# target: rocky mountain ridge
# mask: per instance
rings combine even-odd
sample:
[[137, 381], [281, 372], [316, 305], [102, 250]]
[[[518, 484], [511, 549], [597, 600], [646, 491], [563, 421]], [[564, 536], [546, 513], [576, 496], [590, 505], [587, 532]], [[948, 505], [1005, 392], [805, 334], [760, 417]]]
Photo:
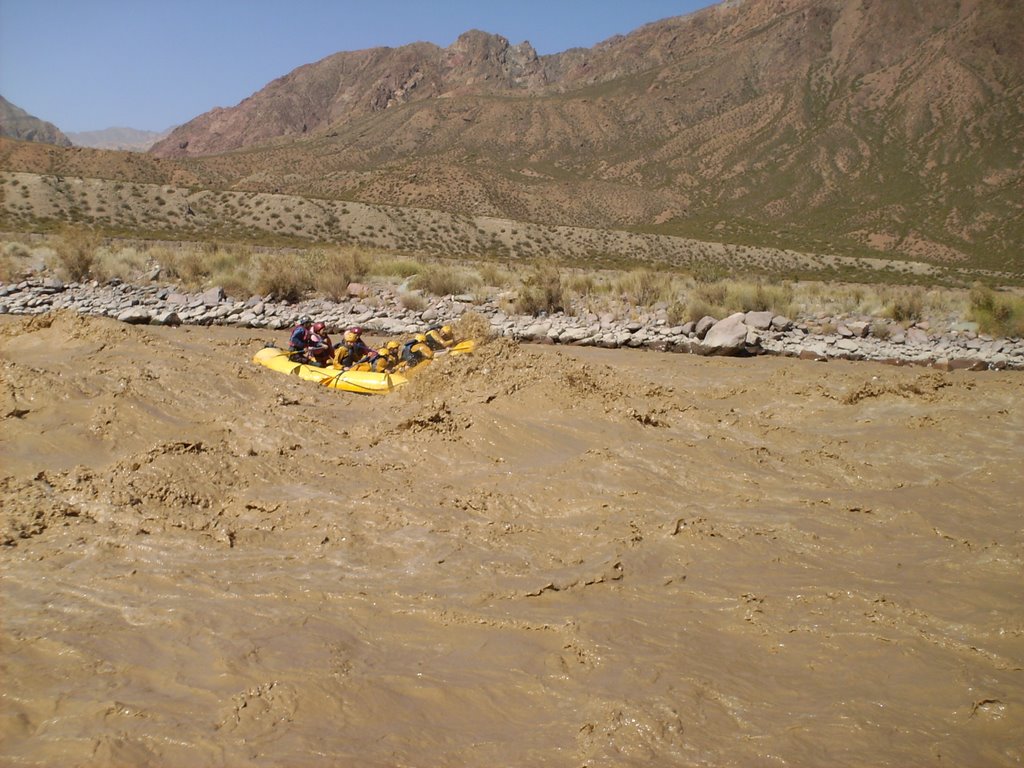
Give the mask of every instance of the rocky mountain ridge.
[[24, 141], [38, 142], [63, 147], [69, 147], [73, 144], [68, 137], [64, 134], [53, 124], [34, 116], [0, 96], [0, 137], [4, 137]]
[[[311, 240], [371, 242], [380, 231], [353, 234], [337, 216], [298, 221], [295, 210], [360, 203], [460, 217], [530, 222], [532, 226], [612, 230], [856, 259], [875, 259], [998, 274], [1024, 271], [1024, 50], [1024, 21], [1013, 0], [936, 0], [925, 5], [877, 0], [744, 0], [653, 23], [590, 48], [540, 57], [531, 46], [479, 31], [468, 32], [447, 48], [425, 43], [336, 54], [287, 74], [233, 108], [214, 110], [182, 126], [145, 156], [0, 147], [0, 169], [25, 173], [172, 186], [223, 198], [222, 212], [233, 223]], [[35, 193], [21, 188], [13, 220], [68, 216], [102, 225], [134, 222], [163, 232], [183, 221], [191, 232], [203, 211], [180, 220], [155, 195], [119, 201], [96, 218], [60, 184], [49, 184], [48, 199], [35, 208]], [[246, 210], [223, 195], [299, 198], [284, 211]], [[404, 247], [416, 248], [417, 231], [400, 238]], [[157, 208], [135, 210], [152, 197]]]
[[1024, 22], [1012, 0], [936, 0], [925, 5], [877, 0], [745, 0], [654, 23], [591, 48], [539, 57], [527, 43], [516, 46], [501, 36], [469, 31], [446, 49], [427, 43], [340, 53], [291, 72], [232, 108], [215, 110], [181, 126], [151, 151], [158, 156], [199, 158], [237, 187], [583, 226], [624, 227], [817, 250], [825, 247], [885, 251], [937, 261], [1002, 260], [1024, 237], [1024, 84]]

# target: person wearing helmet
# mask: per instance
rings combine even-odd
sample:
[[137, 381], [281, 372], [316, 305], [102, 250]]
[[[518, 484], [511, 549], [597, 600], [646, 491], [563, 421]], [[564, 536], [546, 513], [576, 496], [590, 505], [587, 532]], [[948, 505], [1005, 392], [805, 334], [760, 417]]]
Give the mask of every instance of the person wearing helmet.
[[373, 354], [373, 350], [362, 341], [361, 337], [362, 329], [357, 327], [348, 329], [343, 335], [342, 340], [334, 349], [333, 363], [334, 367], [344, 369], [350, 368]]
[[433, 358], [434, 353], [427, 341], [426, 335], [422, 333], [417, 333], [412, 339], [404, 344], [401, 353], [401, 359], [405, 368], [412, 368], [425, 361]]
[[298, 318], [296, 326], [292, 330], [289, 341], [290, 359], [297, 362], [306, 363], [311, 362], [307, 354], [307, 349], [310, 345], [311, 339], [313, 321], [309, 315], [303, 315]]
[[305, 354], [318, 365], [324, 367], [332, 362], [334, 355], [334, 346], [327, 332], [326, 325], [322, 322], [317, 322], [312, 325], [310, 336], [310, 342]]
[[369, 361], [369, 366], [368, 370], [381, 373], [389, 372], [393, 370], [399, 362], [399, 353], [400, 345], [395, 341], [390, 341], [385, 345], [377, 350], [372, 360]]
[[431, 328], [426, 334], [426, 343], [435, 351], [449, 348], [454, 345], [455, 339], [453, 330], [450, 325], [443, 325], [443, 326]]

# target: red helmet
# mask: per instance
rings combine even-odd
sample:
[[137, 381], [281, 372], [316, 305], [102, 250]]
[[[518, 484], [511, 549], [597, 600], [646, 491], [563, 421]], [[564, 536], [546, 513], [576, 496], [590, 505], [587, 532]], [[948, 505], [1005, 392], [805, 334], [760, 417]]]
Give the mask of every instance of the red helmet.
[[323, 322], [316, 322], [312, 327], [313, 332], [318, 334], [323, 333], [326, 327]]
[[363, 331], [364, 330], [360, 327], [352, 327], [350, 330], [351, 332], [356, 334], [357, 335], [361, 335]]

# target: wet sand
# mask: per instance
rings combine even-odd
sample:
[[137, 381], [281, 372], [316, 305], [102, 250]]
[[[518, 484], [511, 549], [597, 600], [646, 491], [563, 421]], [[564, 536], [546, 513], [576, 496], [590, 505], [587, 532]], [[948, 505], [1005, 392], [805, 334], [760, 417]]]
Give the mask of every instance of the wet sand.
[[440, 360], [402, 392], [376, 399], [321, 389], [251, 364], [252, 353], [285, 334], [222, 328], [147, 328], [63, 314], [0, 320], [0, 491], [3, 519], [0, 760], [4, 765], [304, 766], [1021, 765], [1024, 756], [1024, 376], [773, 358], [735, 360], [635, 351], [487, 344], [474, 356]]

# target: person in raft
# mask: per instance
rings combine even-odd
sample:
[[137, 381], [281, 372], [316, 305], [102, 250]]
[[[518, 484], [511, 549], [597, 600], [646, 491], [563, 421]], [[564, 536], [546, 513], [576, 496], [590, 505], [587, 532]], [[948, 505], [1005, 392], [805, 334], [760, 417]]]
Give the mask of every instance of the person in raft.
[[397, 341], [387, 341], [386, 345], [379, 349], [375, 358], [370, 365], [370, 371], [383, 373], [393, 371], [399, 362], [399, 354], [401, 346]]
[[334, 346], [327, 332], [325, 323], [321, 322], [316, 322], [312, 326], [309, 338], [309, 344], [306, 350], [306, 355], [321, 367], [325, 367], [332, 362], [334, 355]]
[[307, 363], [311, 361], [307, 354], [307, 349], [311, 343], [311, 338], [313, 321], [311, 317], [307, 315], [301, 315], [298, 320], [290, 335], [289, 343], [290, 359], [296, 362]]
[[410, 368], [414, 367], [424, 360], [428, 360], [433, 358], [434, 354], [427, 341], [426, 335], [422, 333], [418, 333], [409, 341], [404, 344], [401, 353], [401, 362], [404, 368]]
[[373, 350], [361, 340], [362, 328], [357, 327], [349, 329], [345, 332], [340, 343], [334, 349], [333, 364], [335, 368], [346, 369], [350, 368], [373, 354]]
[[425, 335], [427, 343], [433, 351], [449, 348], [454, 345], [455, 339], [452, 327], [448, 324], [443, 326], [431, 328]]

